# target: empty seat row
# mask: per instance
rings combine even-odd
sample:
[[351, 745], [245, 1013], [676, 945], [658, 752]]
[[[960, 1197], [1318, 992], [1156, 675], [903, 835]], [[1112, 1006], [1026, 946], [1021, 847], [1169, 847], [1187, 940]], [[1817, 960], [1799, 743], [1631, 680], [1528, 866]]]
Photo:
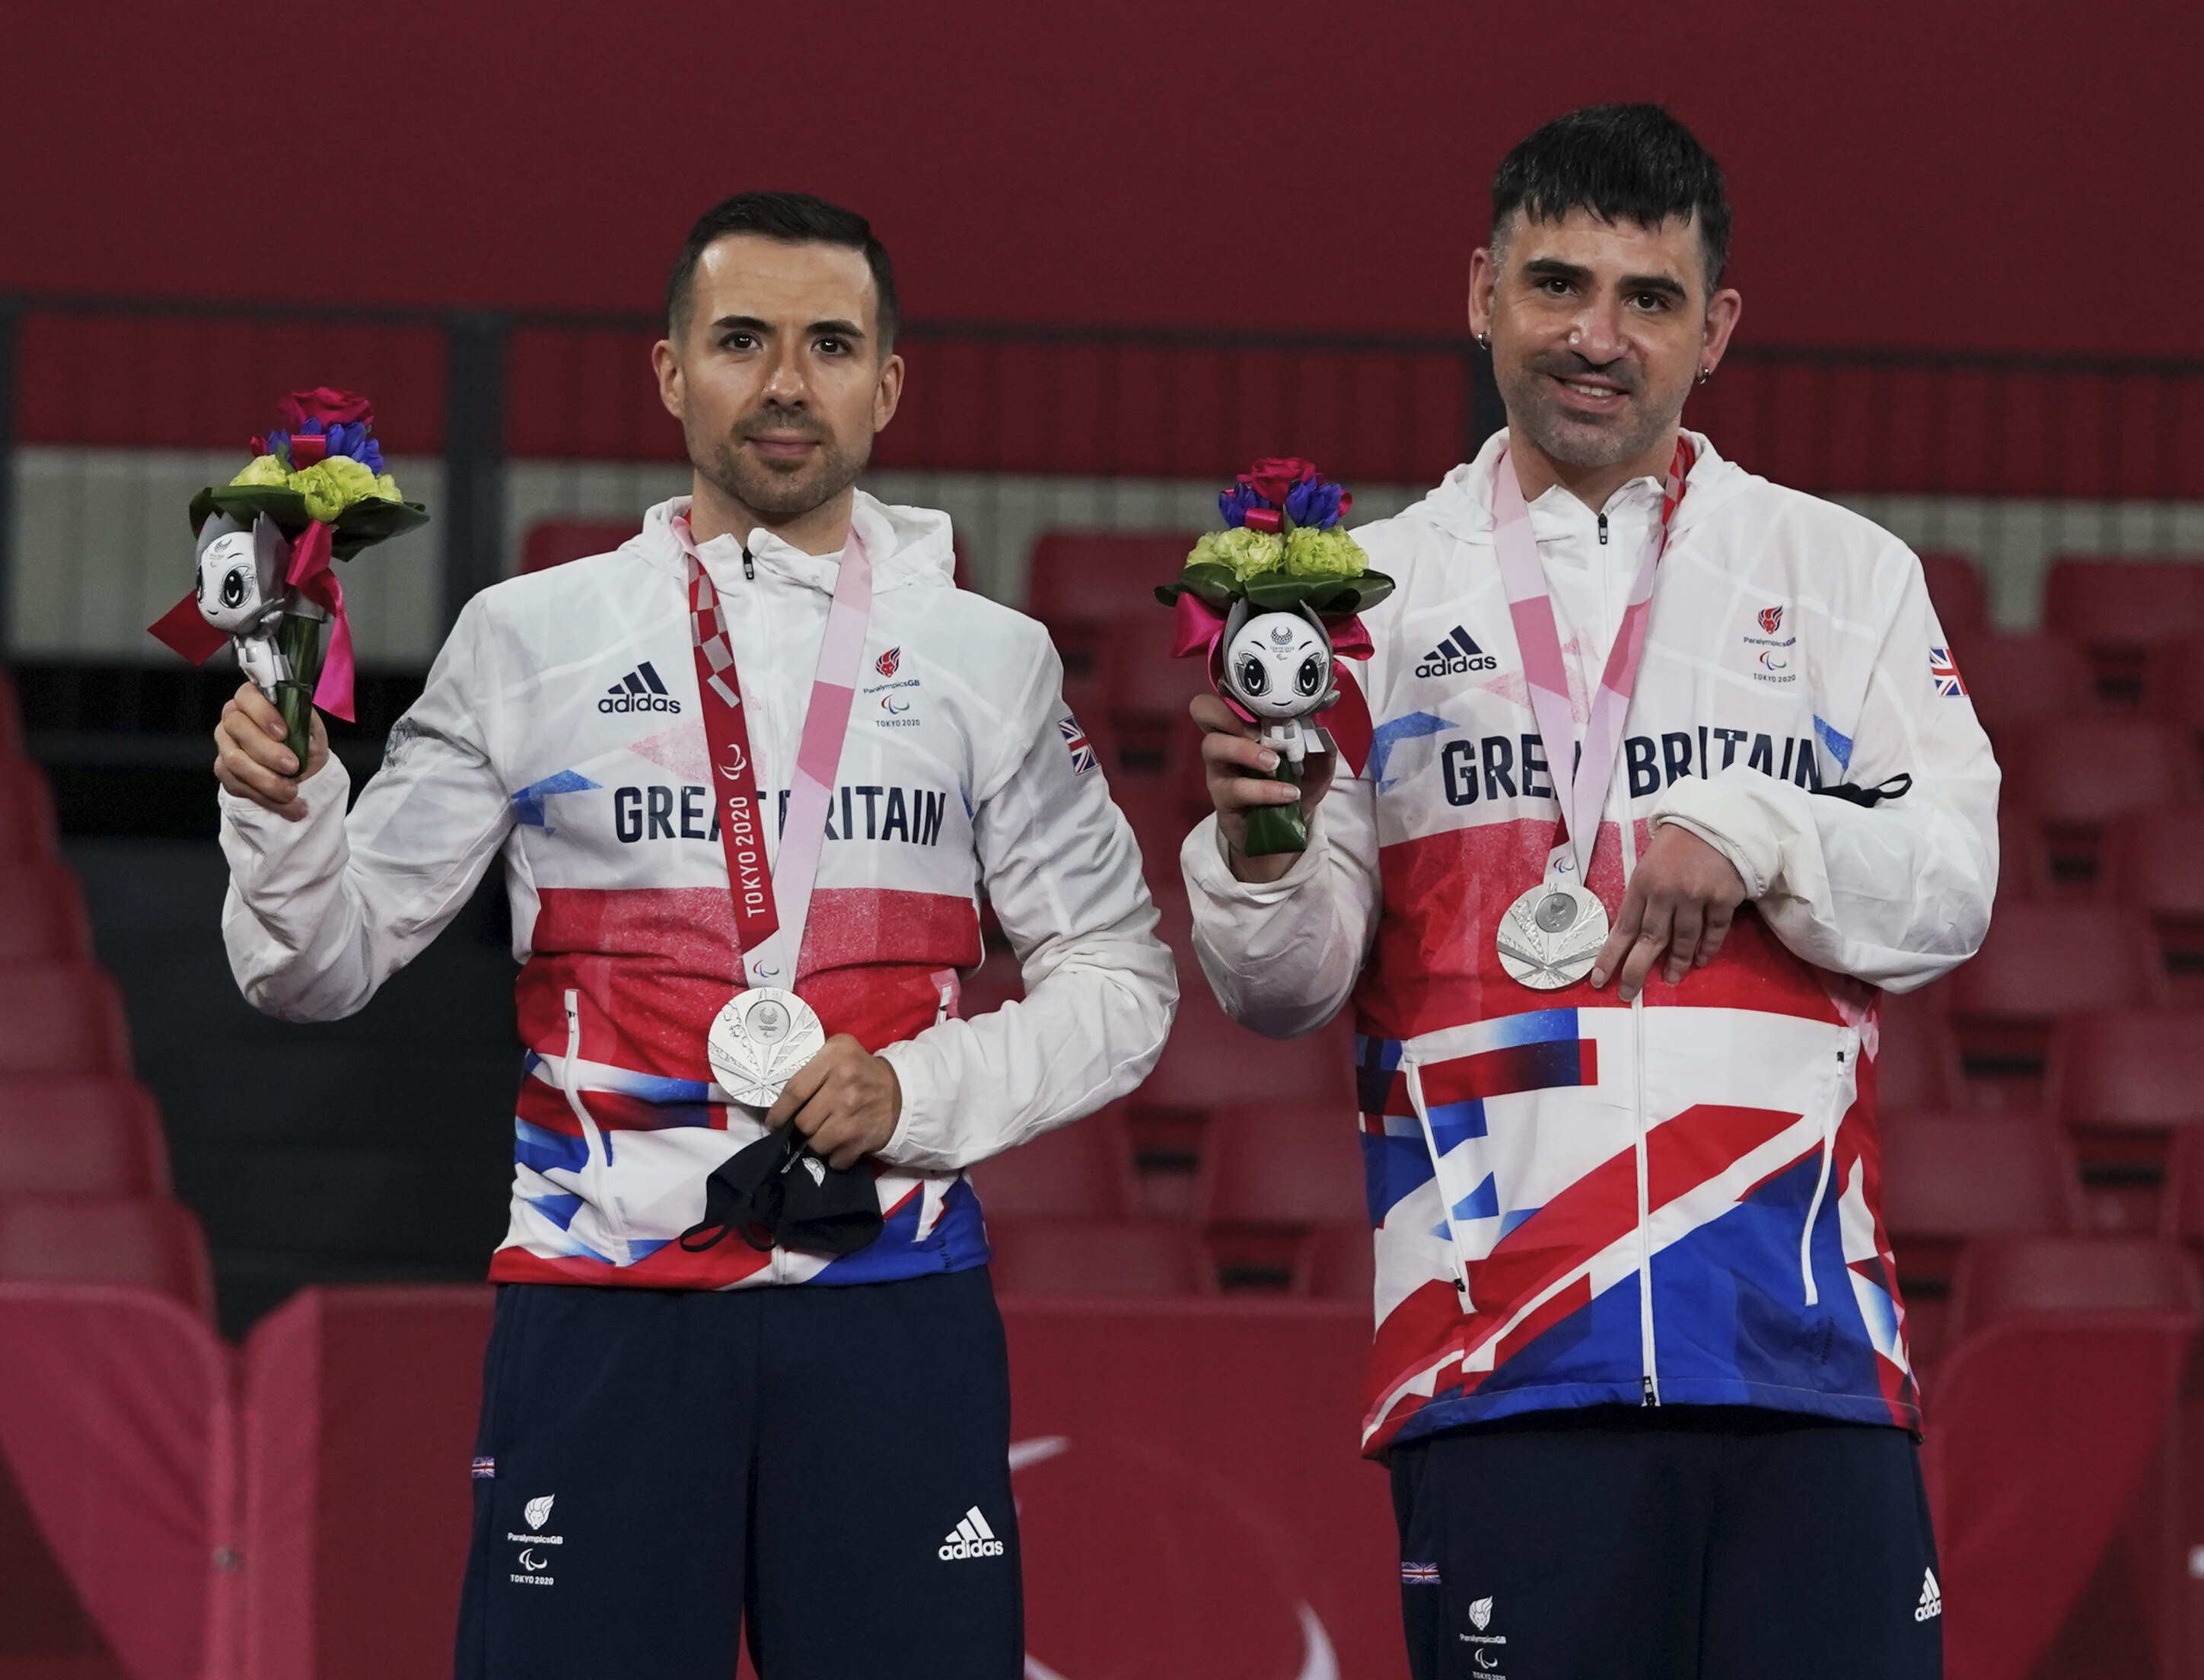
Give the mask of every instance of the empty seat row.
[[179, 1302], [210, 1322], [215, 1307], [212, 1274], [204, 1239], [196, 1218], [181, 1204], [166, 1196], [21, 1196], [0, 1193], [0, 1282], [102, 1282], [148, 1289]]
[[1221, 1242], [1183, 1224], [1164, 1220], [991, 1220], [988, 1224], [994, 1281], [1003, 1293], [1016, 1295], [1194, 1295], [1255, 1290], [1368, 1305], [1374, 1286], [1373, 1238], [1364, 1224], [1332, 1224], [1295, 1234], [1274, 1257], [1251, 1263]]

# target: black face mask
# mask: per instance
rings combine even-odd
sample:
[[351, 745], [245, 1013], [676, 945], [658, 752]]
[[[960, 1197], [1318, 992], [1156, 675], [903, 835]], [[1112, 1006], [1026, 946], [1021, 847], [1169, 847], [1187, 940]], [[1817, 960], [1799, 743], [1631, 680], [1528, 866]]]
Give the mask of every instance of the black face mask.
[[758, 1251], [780, 1247], [838, 1255], [852, 1254], [874, 1242], [883, 1226], [874, 1176], [868, 1171], [833, 1168], [809, 1150], [803, 1134], [791, 1123], [735, 1153], [708, 1177], [705, 1217], [680, 1235], [679, 1246], [690, 1253], [710, 1249], [732, 1230]]

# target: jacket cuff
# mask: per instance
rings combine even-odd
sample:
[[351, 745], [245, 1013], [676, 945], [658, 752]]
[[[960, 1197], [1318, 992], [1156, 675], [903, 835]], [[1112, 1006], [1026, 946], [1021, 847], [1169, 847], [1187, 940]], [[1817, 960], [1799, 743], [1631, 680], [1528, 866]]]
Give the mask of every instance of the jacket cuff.
[[1308, 845], [1284, 874], [1270, 882], [1242, 881], [1230, 872], [1229, 850], [1214, 813], [1190, 831], [1181, 849], [1182, 871], [1190, 891], [1198, 891], [1214, 902], [1265, 908], [1284, 901], [1321, 871], [1325, 843], [1323, 810], [1320, 804], [1307, 818]]
[[896, 1127], [886, 1144], [875, 1152], [876, 1158], [892, 1166], [946, 1171], [951, 1152], [950, 1096], [937, 1077], [937, 1058], [915, 1041], [903, 1040], [885, 1046], [878, 1054], [893, 1068], [900, 1091], [900, 1109]]
[[1650, 821], [1653, 831], [1673, 823], [1715, 849], [1735, 868], [1744, 883], [1747, 899], [1758, 900], [1777, 886], [1784, 831], [1779, 811], [1760, 796], [1760, 787], [1777, 786], [1759, 772], [1740, 766], [1721, 772], [1715, 778], [1684, 778], [1671, 784], [1656, 804]]

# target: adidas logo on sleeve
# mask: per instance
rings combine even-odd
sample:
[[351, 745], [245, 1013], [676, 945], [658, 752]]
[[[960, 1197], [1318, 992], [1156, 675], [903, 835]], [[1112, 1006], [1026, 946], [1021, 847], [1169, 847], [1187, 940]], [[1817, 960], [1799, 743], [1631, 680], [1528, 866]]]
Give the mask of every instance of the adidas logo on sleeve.
[[672, 698], [651, 663], [646, 660], [609, 688], [596, 708], [605, 713], [678, 713], [682, 708], [679, 701]]
[[938, 1549], [938, 1558], [948, 1561], [1002, 1556], [1006, 1547], [994, 1534], [977, 1505], [971, 1508]]
[[1431, 677], [1496, 670], [1496, 660], [1481, 649], [1466, 629], [1458, 625], [1417, 666], [1414, 674], [1419, 677]]

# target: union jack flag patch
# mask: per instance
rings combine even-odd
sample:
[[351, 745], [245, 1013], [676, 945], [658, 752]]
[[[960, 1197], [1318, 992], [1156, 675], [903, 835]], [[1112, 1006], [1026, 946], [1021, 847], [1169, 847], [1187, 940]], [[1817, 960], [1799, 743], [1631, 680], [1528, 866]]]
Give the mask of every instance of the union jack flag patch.
[[474, 1479], [494, 1479], [495, 1475], [495, 1458], [490, 1457], [474, 1457], [471, 1461], [471, 1475]]
[[1068, 717], [1056, 725], [1070, 757], [1075, 775], [1083, 775], [1097, 768], [1099, 761], [1095, 750], [1089, 738], [1075, 718]]
[[1402, 1560], [1401, 1566], [1401, 1577], [1403, 1584], [1436, 1586], [1442, 1584], [1439, 1569], [1437, 1564]]
[[1930, 666], [1932, 679], [1938, 693], [1946, 697], [1962, 697], [1968, 694], [1955, 660], [1949, 648], [1933, 646], [1930, 650]]

